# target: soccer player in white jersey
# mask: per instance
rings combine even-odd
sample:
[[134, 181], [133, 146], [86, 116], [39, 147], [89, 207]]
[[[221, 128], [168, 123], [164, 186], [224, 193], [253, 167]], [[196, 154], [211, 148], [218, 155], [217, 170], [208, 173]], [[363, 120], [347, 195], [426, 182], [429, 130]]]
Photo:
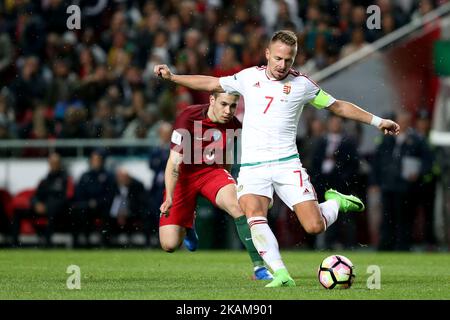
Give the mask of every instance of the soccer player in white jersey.
[[192, 89], [218, 92], [239, 93], [244, 97], [245, 105], [242, 136], [241, 167], [238, 178], [238, 193], [239, 203], [247, 217], [255, 247], [274, 273], [274, 278], [266, 287], [296, 286], [282, 260], [276, 238], [267, 223], [267, 213], [274, 191], [296, 214], [306, 232], [316, 234], [323, 232], [337, 219], [339, 212], [364, 211], [364, 204], [357, 197], [343, 194], [331, 189], [325, 193], [325, 202], [318, 204], [317, 197], [308, 175], [300, 162], [295, 142], [297, 127], [303, 106], [308, 103], [319, 109], [326, 109], [339, 116], [375, 126], [386, 134], [398, 134], [400, 126], [391, 120], [379, 118], [351, 103], [333, 98], [306, 76], [292, 69], [297, 51], [297, 39], [295, 33], [285, 30], [274, 32], [266, 50], [267, 66], [244, 69], [235, 75], [221, 78], [198, 75], [177, 75], [172, 73], [166, 65], [158, 65], [153, 68], [156, 75]]

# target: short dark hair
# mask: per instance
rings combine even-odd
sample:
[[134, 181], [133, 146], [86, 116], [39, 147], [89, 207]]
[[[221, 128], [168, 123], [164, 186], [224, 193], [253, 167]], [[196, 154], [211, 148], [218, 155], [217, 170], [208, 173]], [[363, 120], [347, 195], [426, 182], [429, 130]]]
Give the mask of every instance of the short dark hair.
[[297, 37], [295, 33], [289, 30], [279, 30], [274, 33], [271, 39], [270, 43], [273, 43], [277, 41], [281, 41], [281, 42], [290, 46], [297, 46]]
[[224, 93], [231, 95], [232, 95], [240, 97], [240, 94], [236, 93], [230, 93], [222, 92], [215, 91], [211, 92], [211, 94], [216, 100], [217, 98], [219, 95], [219, 94]]

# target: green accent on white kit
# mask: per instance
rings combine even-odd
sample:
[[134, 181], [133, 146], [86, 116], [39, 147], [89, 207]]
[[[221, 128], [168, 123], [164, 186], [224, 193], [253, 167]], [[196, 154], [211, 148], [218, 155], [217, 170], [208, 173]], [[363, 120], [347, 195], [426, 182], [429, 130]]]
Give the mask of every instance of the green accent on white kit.
[[316, 95], [316, 97], [312, 100], [309, 103], [318, 109], [322, 109], [328, 107], [330, 103], [329, 103], [332, 98], [329, 94], [324, 91], [325, 90], [320, 89]]
[[292, 155], [287, 157], [271, 160], [263, 161], [260, 162], [246, 163], [241, 164], [241, 167], [251, 166], [255, 166], [257, 165], [271, 163], [278, 162], [282, 162], [290, 160], [297, 158], [299, 159], [299, 155], [297, 154]]

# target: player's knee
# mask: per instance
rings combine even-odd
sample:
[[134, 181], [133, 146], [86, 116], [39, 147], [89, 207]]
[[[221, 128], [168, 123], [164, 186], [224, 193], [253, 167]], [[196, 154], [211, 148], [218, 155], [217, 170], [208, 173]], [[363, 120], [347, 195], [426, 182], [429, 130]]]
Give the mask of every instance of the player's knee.
[[165, 241], [161, 239], [160, 240], [160, 244], [162, 249], [166, 252], [171, 253], [176, 251], [176, 250], [179, 246], [179, 244], [173, 241]]
[[313, 221], [315, 222], [311, 222], [304, 225], [304, 228], [307, 233], [310, 234], [314, 235], [322, 233], [325, 229], [325, 227], [323, 223], [323, 221]]
[[176, 247], [164, 245], [165, 244], [161, 244], [161, 248], [166, 252], [168, 253], [172, 253], [176, 251]]
[[267, 212], [259, 208], [258, 209], [250, 208], [245, 211], [245, 214], [247, 218], [256, 217], [265, 217], [267, 216]]

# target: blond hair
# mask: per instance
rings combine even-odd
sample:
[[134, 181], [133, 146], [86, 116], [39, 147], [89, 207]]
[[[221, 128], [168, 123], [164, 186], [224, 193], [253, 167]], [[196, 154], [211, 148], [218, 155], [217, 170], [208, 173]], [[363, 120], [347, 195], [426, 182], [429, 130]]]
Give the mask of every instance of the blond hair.
[[290, 46], [297, 46], [297, 37], [295, 33], [289, 30], [280, 30], [276, 32], [275, 32], [272, 37], [270, 41], [270, 43], [275, 43], [273, 42], [279, 41]]

